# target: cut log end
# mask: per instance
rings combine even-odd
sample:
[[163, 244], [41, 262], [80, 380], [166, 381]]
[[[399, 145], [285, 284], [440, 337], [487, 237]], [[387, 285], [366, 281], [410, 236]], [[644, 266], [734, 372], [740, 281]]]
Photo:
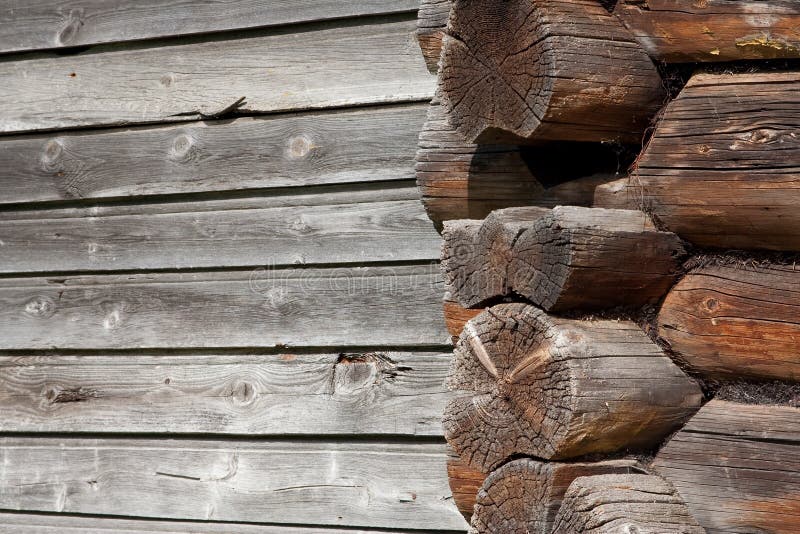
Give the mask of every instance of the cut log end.
[[571, 482], [578, 477], [593, 475], [634, 473], [641, 471], [635, 460], [616, 460], [593, 463], [546, 463], [530, 459], [521, 459], [509, 462], [491, 474], [486, 480], [478, 493], [477, 501], [471, 523], [471, 534], [497, 533], [510, 534], [549, 534], [563, 497]]
[[703, 397], [698, 386], [681, 372], [633, 323], [622, 321], [574, 321], [551, 318], [536, 308], [522, 304], [503, 304], [489, 309], [468, 323], [458, 342], [447, 383], [449, 388], [461, 393], [448, 403], [444, 418], [445, 437], [458, 454], [474, 468], [487, 473], [517, 454], [549, 459], [560, 459], [654, 445], [696, 411]]
[[444, 103], [452, 123], [467, 140], [482, 143], [528, 143], [546, 140], [604, 141], [610, 140], [640, 141], [643, 131], [662, 102], [664, 95], [661, 80], [653, 64], [619, 22], [594, 0], [456, 0], [443, 44], [440, 77]]
[[705, 534], [704, 530], [690, 514], [686, 506], [673, 487], [658, 476], [639, 474], [607, 474], [579, 477], [574, 480], [565, 494], [553, 526], [552, 534], [572, 534], [588, 532], [599, 534]]

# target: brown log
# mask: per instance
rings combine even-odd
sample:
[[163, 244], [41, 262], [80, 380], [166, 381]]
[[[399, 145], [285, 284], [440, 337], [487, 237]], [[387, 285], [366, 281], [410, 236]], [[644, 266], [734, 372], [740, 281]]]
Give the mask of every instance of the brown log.
[[[535, 205], [549, 207], [560, 205], [591, 205], [596, 185], [612, 180], [617, 163], [597, 147], [582, 146], [578, 147], [568, 146], [549, 147], [529, 154], [516, 145], [476, 145], [465, 141], [449, 124], [437, 95], [431, 103], [427, 120], [420, 135], [416, 163], [416, 178], [427, 213], [438, 227], [445, 220], [468, 219], [482, 219], [494, 210], [517, 206]], [[541, 180], [536, 177], [536, 173], [546, 175]], [[551, 174], [560, 180], [549, 180]]]
[[677, 427], [699, 407], [702, 395], [696, 383], [685, 375], [634, 323], [627, 321], [585, 321], [552, 318], [533, 306], [521, 304], [502, 304], [488, 309], [467, 324], [457, 344], [447, 381], [448, 388], [459, 393], [446, 406], [444, 420], [445, 437], [458, 454], [474, 468], [487, 473], [514, 456], [523, 455], [553, 460], [652, 446]]
[[665, 95], [660, 77], [650, 59], [618, 19], [609, 14], [597, 0], [455, 0], [441, 57], [440, 82], [444, 104], [451, 122], [467, 140], [479, 143], [529, 143], [547, 140], [593, 142], [615, 140], [639, 142], [651, 118], [662, 104]]
[[800, 197], [800, 93], [800, 71], [726, 75], [696, 74], [676, 99], [669, 104], [628, 183], [597, 188], [595, 206], [610, 207], [631, 201], [648, 211], [667, 228], [695, 244], [706, 247], [784, 250], [800, 250], [800, 211], [796, 208]]
[[713, 400], [704, 407], [668, 442], [655, 459], [654, 468], [676, 487], [694, 517], [710, 534], [745, 533], [793, 534], [800, 532], [800, 409], [780, 406], [756, 406]]
[[693, 62], [716, 62], [800, 57], [800, 11], [796, 0], [772, 0], [768, 1], [744, 0], [733, 1], [727, 0], [619, 0], [614, 11], [642, 47], [655, 60], [670, 63]]
[[573, 534], [580, 533], [607, 534], [702, 534], [706, 532], [690, 514], [685, 504], [674, 488], [658, 476], [641, 474], [609, 474], [580, 477], [574, 480], [565, 494], [554, 523], [552, 534]]
[[639, 306], [659, 300], [675, 282], [685, 251], [680, 239], [674, 234], [657, 230], [648, 216], [640, 211], [573, 207], [557, 207], [548, 215], [536, 220], [518, 236], [514, 244], [511, 265], [508, 271], [509, 284], [515, 292], [548, 311], [562, 311], [575, 308], [588, 309], [609, 308], [622, 305]]
[[793, 265], [753, 265], [730, 263], [701, 267], [691, 272], [671, 290], [664, 302], [658, 317], [658, 333], [687, 364], [704, 375], [715, 378], [749, 378], [800, 381], [800, 314], [800, 271]]
[[537, 207], [521, 207], [493, 211], [481, 224], [473, 220], [450, 221], [445, 223], [443, 234], [444, 244], [441, 264], [446, 284], [453, 298], [464, 307], [471, 308], [484, 305], [490, 300], [509, 294], [508, 271], [512, 258], [512, 252], [517, 237], [536, 220], [550, 213], [550, 209]]
[[430, 73], [436, 74], [438, 70], [438, 65], [442, 47], [442, 42], [452, 5], [452, 0], [421, 0], [418, 15], [416, 36]]
[[485, 310], [482, 308], [471, 309], [461, 306], [457, 301], [453, 299], [452, 295], [448, 290], [443, 300], [443, 310], [445, 318], [445, 323], [449, 333], [454, 339], [454, 343], [461, 334], [467, 322]]
[[468, 522], [470, 521], [475, 505], [478, 492], [487, 476], [483, 473], [472, 468], [458, 456], [452, 448], [448, 446], [447, 449], [448, 455], [447, 466], [448, 478], [454, 501], [458, 509]]
[[635, 460], [614, 460], [592, 463], [547, 463], [525, 458], [507, 463], [491, 474], [486, 480], [478, 493], [477, 502], [471, 523], [470, 534], [502, 533], [507, 534], [550, 534], [555, 519], [563, 497], [573, 480], [583, 476], [641, 472], [641, 468]]

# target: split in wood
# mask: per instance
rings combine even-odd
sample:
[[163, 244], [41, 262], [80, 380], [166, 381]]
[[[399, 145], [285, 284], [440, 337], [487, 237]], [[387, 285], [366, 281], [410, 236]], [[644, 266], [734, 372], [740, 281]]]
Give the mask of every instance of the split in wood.
[[494, 212], [482, 223], [472, 220], [448, 222], [445, 226], [442, 268], [453, 299], [468, 309], [514, 293], [549, 311], [561, 311], [578, 308], [590, 310], [620, 306], [639, 306], [659, 300], [675, 282], [685, 250], [676, 234], [659, 231], [646, 214], [636, 210], [596, 209], [576, 207], [557, 207], [551, 211], [538, 208], [512, 208]]
[[552, 318], [535, 307], [522, 304], [504, 304], [490, 308], [468, 323], [457, 344], [447, 383], [449, 389], [459, 393], [447, 405], [444, 418], [445, 437], [457, 453], [472, 467], [487, 473], [509, 459], [519, 455], [557, 460], [655, 445], [696, 411], [702, 400], [700, 389], [631, 321], [581, 321]]
[[509, 462], [492, 473], [486, 480], [477, 495], [477, 502], [471, 522], [470, 534], [500, 533], [507, 534], [550, 534], [555, 519], [565, 493], [575, 478], [592, 475], [620, 474], [642, 472], [642, 467], [634, 460], [614, 460], [591, 463], [571, 463], [543, 462], [526, 458]]
[[601, 141], [618, 140], [640, 142], [645, 128], [663, 103], [665, 95], [661, 79], [653, 63], [618, 19], [609, 14], [596, 0], [455, 0], [444, 39], [440, 70], [440, 86], [449, 119], [466, 140], [481, 143], [527, 143], [543, 141]]
[[800, 198], [800, 136], [800, 72], [769, 72], [731, 75], [700, 74], [693, 76], [678, 97], [667, 106], [651, 140], [643, 152], [629, 179], [596, 188], [595, 206], [608, 208], [633, 207], [648, 211], [663, 226], [698, 246], [732, 249], [800, 250], [800, 212], [796, 209]]
[[606, 534], [702, 534], [706, 532], [690, 514], [685, 504], [674, 488], [658, 476], [642, 474], [610, 474], [578, 477], [574, 480], [565, 494], [554, 523], [552, 534], [570, 534], [583, 533]]

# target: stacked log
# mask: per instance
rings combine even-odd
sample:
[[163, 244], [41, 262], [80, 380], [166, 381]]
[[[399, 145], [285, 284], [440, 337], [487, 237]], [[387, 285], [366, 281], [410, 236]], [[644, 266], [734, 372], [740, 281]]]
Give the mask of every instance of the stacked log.
[[[421, 16], [443, 6], [436, 23], [420, 23], [420, 40], [439, 76], [439, 90], [420, 141], [416, 175], [430, 216], [443, 230], [442, 266], [447, 293], [444, 308], [455, 347], [447, 384], [453, 394], [444, 411], [444, 431], [451, 453], [448, 469], [455, 500], [475, 533], [739, 533], [800, 531], [799, 409], [776, 403], [800, 404], [800, 257], [800, 142], [800, 75], [787, 63], [758, 64], [752, 61], [800, 59], [800, 4], [792, 1], [666, 0], [431, 0]], [[695, 73], [681, 89], [672, 75], [688, 73], [680, 63], [739, 63]], [[608, 153], [625, 154], [637, 145], [628, 176], [616, 180], [623, 157], [605, 159]], [[436, 27], [436, 34], [427, 41], [422, 28]]]

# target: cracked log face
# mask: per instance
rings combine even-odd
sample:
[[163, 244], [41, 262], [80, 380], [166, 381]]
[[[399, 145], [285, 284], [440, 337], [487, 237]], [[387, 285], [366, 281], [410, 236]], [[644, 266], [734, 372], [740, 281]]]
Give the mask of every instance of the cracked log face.
[[662, 82], [652, 62], [619, 21], [594, 0], [455, 0], [444, 41], [440, 72], [440, 86], [443, 92], [443, 102], [452, 123], [468, 141], [483, 143], [527, 143], [549, 140], [572, 141], [602, 141], [615, 140], [639, 142], [645, 128], [664, 100]]
[[690, 272], [669, 293], [663, 304], [658, 317], [658, 333], [689, 366], [706, 376], [725, 379], [740, 378], [769, 379], [800, 382], [800, 362], [797, 357], [800, 334], [800, 321], [797, 314], [797, 307], [800, 303], [800, 274], [794, 265], [755, 266], [731, 263], [704, 266]]
[[520, 459], [505, 464], [487, 478], [477, 495], [477, 502], [471, 523], [470, 534], [494, 533], [513, 534], [549, 534], [563, 497], [573, 480], [581, 476], [639, 472], [640, 468], [635, 460], [612, 460], [593, 463], [546, 463], [530, 459]]
[[552, 534], [573, 534], [580, 533], [607, 534], [705, 534], [705, 530], [697, 523], [674, 488], [658, 476], [639, 474], [608, 474], [578, 477], [574, 480], [565, 494], [553, 526]]
[[448, 388], [460, 393], [449, 402], [444, 415], [445, 437], [457, 453], [474, 468], [487, 473], [513, 456], [526, 455], [544, 459], [563, 459], [654, 445], [696, 411], [703, 397], [699, 388], [632, 323], [627, 321], [580, 321], [551, 318], [533, 306], [521, 304], [503, 304], [489, 309], [468, 323], [459, 339], [447, 381]]
[[657, 230], [648, 216], [640, 211], [569, 207], [557, 207], [548, 215], [537, 220], [516, 239], [508, 274], [509, 282], [515, 292], [548, 311], [561, 311], [578, 308], [588, 310], [626, 306], [639, 306], [659, 300], [675, 282], [685, 250], [679, 238], [674, 234]]

